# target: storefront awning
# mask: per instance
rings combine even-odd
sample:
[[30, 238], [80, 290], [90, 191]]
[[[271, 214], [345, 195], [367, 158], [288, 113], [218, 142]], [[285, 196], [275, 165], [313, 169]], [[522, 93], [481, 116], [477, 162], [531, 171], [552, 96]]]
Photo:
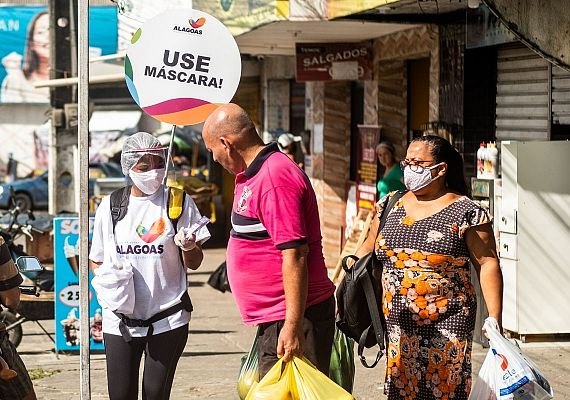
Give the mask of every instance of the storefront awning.
[[384, 23], [339, 20], [335, 21], [280, 21], [260, 27], [237, 37], [236, 40], [242, 53], [257, 55], [295, 55], [295, 43], [306, 43], [357, 42], [372, 39], [399, 31], [409, 29], [415, 25], [404, 24]]

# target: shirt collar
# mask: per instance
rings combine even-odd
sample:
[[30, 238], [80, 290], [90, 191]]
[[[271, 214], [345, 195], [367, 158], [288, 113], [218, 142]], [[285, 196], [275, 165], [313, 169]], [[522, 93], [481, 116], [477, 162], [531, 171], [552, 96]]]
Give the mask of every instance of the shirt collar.
[[250, 178], [257, 174], [263, 164], [271, 154], [275, 153], [280, 151], [277, 143], [272, 143], [265, 146], [257, 155], [249, 166], [245, 170], [243, 173], [245, 177]]

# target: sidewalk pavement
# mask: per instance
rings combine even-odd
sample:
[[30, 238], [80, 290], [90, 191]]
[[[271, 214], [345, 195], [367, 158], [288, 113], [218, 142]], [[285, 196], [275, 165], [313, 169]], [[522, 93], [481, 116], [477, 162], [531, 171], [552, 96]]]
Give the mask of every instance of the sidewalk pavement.
[[[190, 325], [188, 342], [178, 365], [171, 396], [172, 400], [201, 399], [237, 399], [236, 384], [241, 358], [248, 350], [255, 333], [255, 328], [246, 326], [241, 321], [231, 294], [214, 290], [206, 282], [210, 274], [225, 258], [225, 249], [210, 249], [205, 251], [204, 262], [200, 269], [189, 274], [191, 297], [195, 308]], [[38, 378], [33, 381], [39, 400], [80, 399], [79, 354], [55, 354], [50, 340], [33, 321], [23, 324], [24, 338], [18, 349], [28, 368]], [[570, 343], [566, 342], [520, 344], [523, 351], [537, 363], [553, 387], [556, 399], [570, 399]], [[361, 400], [384, 399], [382, 392], [383, 366], [365, 370], [357, 359], [354, 398]], [[105, 355], [95, 353], [91, 358], [91, 399], [108, 399], [105, 369]], [[478, 345], [474, 345], [473, 358], [473, 371], [478, 371], [487, 350]], [[41, 321], [50, 333], [54, 331], [54, 321]]]

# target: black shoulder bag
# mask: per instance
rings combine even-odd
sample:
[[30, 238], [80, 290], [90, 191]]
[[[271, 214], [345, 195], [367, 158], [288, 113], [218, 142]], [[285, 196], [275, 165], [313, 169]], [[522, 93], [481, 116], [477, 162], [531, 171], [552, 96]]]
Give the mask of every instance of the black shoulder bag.
[[[336, 324], [339, 329], [358, 343], [358, 355], [361, 362], [367, 368], [374, 368], [379, 361], [385, 348], [384, 339], [384, 321], [380, 314], [379, 306], [382, 300], [382, 289], [381, 284], [375, 276], [381, 276], [382, 266], [373, 251], [359, 259], [354, 255], [349, 255], [343, 258], [342, 266], [346, 274], [336, 290], [337, 312]], [[403, 195], [405, 191], [398, 191], [389, 200], [381, 215], [378, 233], [383, 226], [391, 208]], [[364, 348], [369, 348], [376, 345], [380, 347], [373, 365], [368, 365], [363, 354]], [[348, 258], [356, 261], [351, 268], [347, 266]]]

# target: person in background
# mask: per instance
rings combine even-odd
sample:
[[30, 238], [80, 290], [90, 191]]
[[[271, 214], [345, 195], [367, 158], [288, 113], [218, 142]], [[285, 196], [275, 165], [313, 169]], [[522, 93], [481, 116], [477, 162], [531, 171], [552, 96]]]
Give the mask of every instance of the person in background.
[[284, 133], [279, 136], [277, 141], [280, 148], [282, 152], [286, 154], [291, 160], [298, 164], [300, 168], [303, 168], [304, 164], [302, 160], [299, 160], [299, 150], [298, 145], [300, 145], [300, 137], [298, 142], [294, 135], [290, 133]]
[[288, 362], [294, 356], [305, 356], [320, 370], [328, 376], [335, 325], [334, 285], [328, 277], [322, 250], [319, 215], [315, 193], [307, 176], [274, 144], [264, 145], [250, 118], [242, 108], [234, 104], [228, 104], [218, 108], [205, 122], [203, 130], [204, 144], [215, 160], [236, 177], [231, 220], [233, 226], [227, 249], [227, 273], [232, 292], [244, 322], [259, 327], [258, 349], [260, 378], [264, 376], [281, 356]]
[[172, 143], [172, 153], [171, 155], [172, 161], [176, 169], [190, 169], [191, 167], [191, 163], [189, 159], [183, 153], [179, 148], [179, 147], [176, 143]]
[[2, 63], [6, 69], [7, 74], [2, 83], [0, 95], [0, 102], [5, 103], [38, 102], [49, 102], [49, 88], [35, 88], [32, 82], [49, 79], [50, 60], [49, 35], [49, 17], [47, 12], [41, 12], [36, 14], [29, 24], [26, 41], [26, 47], [22, 65], [22, 57], [20, 54], [13, 52], [9, 54], [2, 59]]
[[[9, 336], [4, 323], [0, 322], [0, 369], [0, 399], [21, 400], [36, 400], [36, 395], [29, 374], [15, 347], [9, 340]], [[0, 313], [2, 310], [2, 306], [14, 310], [18, 307], [20, 300], [20, 292], [19, 285], [24, 281], [13, 261], [8, 247], [2, 237], [0, 237]]]
[[[203, 260], [202, 244], [211, 236], [205, 226], [193, 234], [187, 229], [199, 220], [201, 216], [192, 198], [185, 193], [184, 209], [175, 227], [167, 215], [169, 190], [164, 184], [166, 150], [154, 136], [145, 132], [139, 132], [126, 138], [121, 155], [122, 171], [133, 181], [126, 214], [113, 229], [109, 196], [104, 197], [96, 211], [90, 255], [90, 265], [94, 272], [93, 285], [102, 306], [102, 327], [105, 347], [109, 396], [111, 400], [136, 400], [138, 396], [140, 360], [145, 353], [142, 392], [142, 398], [149, 400], [165, 400], [169, 398], [177, 364], [187, 341], [192, 306], [187, 290], [187, 269], [196, 270]], [[133, 296], [130, 311], [116, 311], [120, 308], [105, 305], [125, 303], [128, 299], [116, 298], [130, 281], [134, 286], [133, 293], [126, 293], [124, 297]], [[105, 286], [111, 293], [102, 291], [99, 282], [110, 275], [107, 282], [116, 283], [116, 288]], [[118, 279], [126, 270], [132, 270], [132, 279]]]
[[[375, 218], [365, 241], [355, 254], [360, 257], [374, 250], [383, 265], [381, 284], [384, 292], [382, 307], [386, 323], [387, 347], [385, 393], [389, 400], [409, 399], [428, 400], [443, 399], [467, 400], [471, 385], [471, 351], [477, 304], [476, 294], [470, 278], [470, 262], [474, 265], [489, 313], [501, 327], [503, 281], [498, 259], [491, 220], [487, 212], [469, 198], [463, 171], [463, 159], [447, 140], [437, 136], [424, 136], [413, 140], [402, 163], [407, 191], [390, 210], [382, 230], [378, 232], [379, 218]], [[377, 202], [378, 217], [394, 192]]]
[[401, 190], [405, 188], [403, 181], [403, 173], [396, 157], [394, 145], [389, 142], [383, 141], [377, 145], [376, 150], [377, 158], [383, 169], [382, 178], [378, 180], [377, 186], [378, 198], [379, 199], [385, 196], [390, 192], [397, 190]]

